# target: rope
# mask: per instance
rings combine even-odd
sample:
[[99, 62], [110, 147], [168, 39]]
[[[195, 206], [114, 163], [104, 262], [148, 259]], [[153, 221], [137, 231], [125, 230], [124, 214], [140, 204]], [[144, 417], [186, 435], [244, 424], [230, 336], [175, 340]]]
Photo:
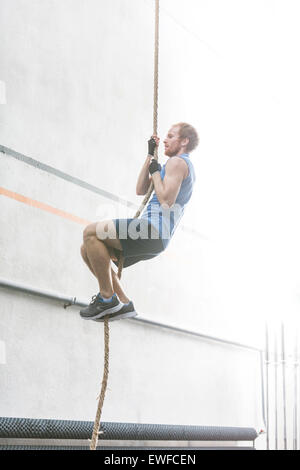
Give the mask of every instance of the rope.
[[[158, 122], [158, 69], [159, 47], [159, 0], [155, 0], [155, 34], [154, 57], [154, 93], [153, 116], [153, 134], [157, 136]], [[156, 157], [157, 155], [157, 149], [156, 151]]]
[[[158, 69], [159, 61], [159, 0], [155, 0], [155, 30], [154, 53], [154, 83], [153, 106], [153, 135], [157, 135], [158, 127], [158, 90], [159, 68]], [[143, 211], [149, 200], [153, 191], [154, 187], [153, 182], [151, 182], [150, 186], [139, 208], [135, 214], [133, 218], [138, 218]], [[121, 254], [118, 266], [118, 276], [120, 280], [121, 278], [124, 258]], [[157, 147], [155, 149], [154, 158], [158, 159], [158, 152]]]
[[98, 441], [98, 437], [101, 432], [99, 432], [100, 422], [101, 416], [107, 385], [109, 369], [109, 323], [108, 319], [104, 319], [104, 338], [105, 342], [104, 351], [105, 358], [104, 359], [104, 369], [101, 390], [98, 403], [97, 411], [94, 424], [91, 442], [90, 446], [90, 450], [96, 450]]
[[[104, 319], [104, 326], [105, 352], [104, 369], [101, 390], [97, 410], [90, 447], [90, 450], [96, 450], [98, 441], [100, 424], [101, 415], [107, 386], [108, 376], [109, 368], [108, 370], [109, 360], [109, 328], [108, 319]], [[158, 70], [159, 48], [159, 0], [155, 0], [155, 33], [154, 56], [154, 88], [153, 119], [153, 135], [157, 135], [158, 125]], [[138, 218], [148, 202], [152, 193], [154, 187], [152, 182], [139, 208], [133, 218]], [[118, 278], [121, 279], [124, 260], [123, 254], [121, 253], [118, 264]], [[158, 152], [156, 147], [155, 149], [154, 158], [158, 159]]]

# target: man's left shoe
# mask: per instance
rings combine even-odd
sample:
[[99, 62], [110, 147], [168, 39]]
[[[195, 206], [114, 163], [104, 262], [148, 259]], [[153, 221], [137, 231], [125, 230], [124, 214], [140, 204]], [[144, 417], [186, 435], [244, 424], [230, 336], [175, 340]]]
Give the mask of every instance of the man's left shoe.
[[93, 297], [91, 302], [89, 306], [80, 310], [80, 315], [83, 319], [92, 320], [98, 319], [109, 314], [115, 313], [122, 309], [123, 304], [118, 298], [116, 294], [113, 295], [110, 301], [106, 301], [101, 297], [100, 293]]
[[99, 322], [103, 322], [106, 318], [110, 321], [113, 321], [123, 319], [136, 317], [138, 315], [134, 308], [133, 302], [131, 300], [128, 304], [123, 304], [123, 307], [117, 312], [112, 314], [106, 315], [103, 317], [95, 319], [95, 321]]

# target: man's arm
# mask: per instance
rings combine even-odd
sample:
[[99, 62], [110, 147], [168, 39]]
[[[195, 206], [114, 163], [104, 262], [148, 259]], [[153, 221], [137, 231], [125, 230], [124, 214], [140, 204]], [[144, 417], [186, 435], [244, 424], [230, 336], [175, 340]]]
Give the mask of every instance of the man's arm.
[[151, 179], [149, 175], [149, 166], [152, 156], [148, 154], [141, 170], [137, 181], [136, 190], [136, 194], [139, 195], [145, 195], [147, 192], [149, 188], [151, 181]]
[[137, 181], [136, 190], [136, 194], [139, 195], [145, 195], [147, 192], [150, 186], [151, 182], [151, 178], [149, 175], [149, 168], [150, 162], [154, 155], [155, 148], [158, 147], [160, 139], [157, 136], [153, 135], [148, 142], [148, 154], [141, 170]]
[[170, 208], [175, 202], [177, 197], [180, 190], [181, 184], [188, 174], [188, 167], [185, 161], [178, 157], [171, 157], [167, 163], [165, 169], [165, 175], [162, 181], [159, 170], [152, 174], [152, 179], [154, 186], [155, 192], [159, 201], [161, 205], [165, 204]]

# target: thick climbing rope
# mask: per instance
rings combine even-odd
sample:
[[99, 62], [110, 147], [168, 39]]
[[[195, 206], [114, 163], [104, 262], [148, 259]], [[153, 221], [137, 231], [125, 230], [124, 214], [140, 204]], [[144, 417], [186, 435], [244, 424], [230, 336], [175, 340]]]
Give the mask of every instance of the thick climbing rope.
[[98, 401], [97, 413], [96, 414], [90, 446], [90, 450], [96, 450], [98, 441], [100, 422], [101, 416], [107, 385], [109, 369], [109, 324], [108, 319], [104, 319], [104, 344], [105, 342], [104, 351], [104, 367], [103, 376], [100, 395]]
[[[159, 58], [159, 0], [155, 0], [155, 33], [154, 56], [154, 92], [153, 99], [153, 135], [157, 135], [158, 125], [158, 76], [159, 68], [158, 70]], [[152, 181], [148, 190], [139, 208], [135, 214], [133, 218], [138, 218], [144, 209], [148, 202], [151, 196], [154, 187]], [[118, 265], [118, 276], [120, 280], [122, 272], [124, 259], [121, 253]], [[158, 152], [156, 147], [155, 149], [154, 158], [158, 159]]]
[[[102, 383], [98, 403], [97, 409], [90, 446], [90, 450], [96, 450], [98, 441], [100, 424], [102, 410], [107, 386], [109, 369], [109, 320], [105, 318], [104, 323], [104, 367]], [[158, 70], [159, 48], [159, 0], [155, 0], [155, 33], [154, 56], [154, 92], [153, 115], [153, 135], [157, 135], [158, 125]], [[153, 183], [151, 182], [150, 186], [139, 208], [133, 218], [138, 218], [148, 202], [153, 191]], [[121, 253], [118, 264], [118, 278], [121, 279], [124, 259]], [[158, 159], [157, 147], [155, 150], [154, 158]]]

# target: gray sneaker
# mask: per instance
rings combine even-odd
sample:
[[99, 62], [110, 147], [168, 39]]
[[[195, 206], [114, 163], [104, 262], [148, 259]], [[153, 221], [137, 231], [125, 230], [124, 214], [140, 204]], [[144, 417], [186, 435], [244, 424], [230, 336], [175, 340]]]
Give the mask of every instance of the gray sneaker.
[[103, 317], [95, 319], [95, 321], [100, 322], [104, 322], [104, 319], [108, 318], [110, 322], [111, 321], [120, 320], [118, 319], [132, 318], [138, 315], [134, 308], [133, 302], [131, 301], [127, 304], [123, 304], [122, 308], [117, 312], [112, 314], [106, 315]]
[[108, 314], [112, 314], [117, 312], [123, 308], [123, 304], [118, 298], [116, 294], [112, 295], [112, 300], [109, 302], [105, 302], [99, 293], [93, 297], [91, 302], [89, 306], [80, 310], [80, 316], [84, 319], [90, 320], [94, 320], [102, 317]]

